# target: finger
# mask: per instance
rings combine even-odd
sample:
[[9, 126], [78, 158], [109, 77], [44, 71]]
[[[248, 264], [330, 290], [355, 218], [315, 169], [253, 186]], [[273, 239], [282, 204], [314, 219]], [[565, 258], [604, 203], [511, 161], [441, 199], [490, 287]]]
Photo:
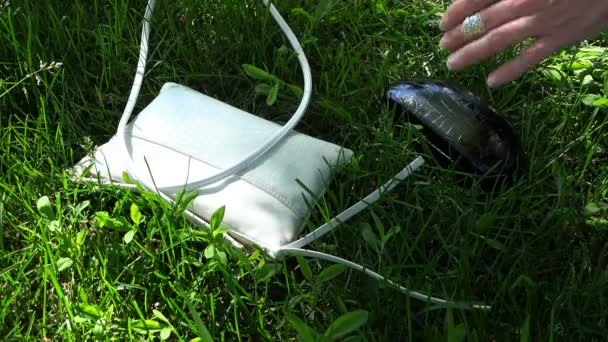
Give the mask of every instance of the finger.
[[[547, 10], [547, 2], [534, 0], [524, 1], [514, 1], [504, 0], [496, 3], [480, 11], [479, 14], [484, 27], [484, 32], [489, 32], [497, 27], [521, 17], [532, 15]], [[468, 42], [483, 36], [484, 33], [480, 33], [472, 35], [465, 34], [462, 29], [464, 25], [461, 23], [447, 32], [442, 38], [440, 42], [440, 47], [452, 51], [460, 48]], [[466, 2], [475, 2], [469, 0]]]
[[520, 55], [500, 67], [489, 75], [487, 81], [488, 87], [497, 87], [519, 78], [533, 66], [541, 62], [546, 57], [552, 54], [565, 44], [553, 36], [550, 36], [539, 39], [533, 46], [522, 51]]
[[517, 19], [495, 29], [479, 39], [468, 44], [457, 51], [450, 56], [447, 63], [450, 70], [459, 70], [469, 65], [477, 63], [496, 54], [517, 42], [520, 42], [532, 36], [539, 36], [536, 34], [539, 23], [536, 17], [529, 16]]
[[503, 65], [488, 76], [487, 82], [489, 87], [497, 87], [519, 78], [532, 67], [542, 62], [547, 57], [565, 47], [569, 46], [593, 33], [593, 28], [582, 30], [569, 30], [565, 29], [553, 35], [541, 38], [530, 47], [522, 51], [520, 55]]
[[464, 20], [464, 18], [473, 14], [485, 8], [495, 2], [497, 0], [456, 0], [450, 5], [446, 11], [446, 13], [443, 17], [440, 24], [440, 28], [445, 31], [452, 29]]

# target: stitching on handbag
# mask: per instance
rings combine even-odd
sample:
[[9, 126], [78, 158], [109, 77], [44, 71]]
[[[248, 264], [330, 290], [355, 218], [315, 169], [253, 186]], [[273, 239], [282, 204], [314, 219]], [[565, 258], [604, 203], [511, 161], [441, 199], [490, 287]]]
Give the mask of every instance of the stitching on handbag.
[[[237, 173], [232, 176], [237, 178], [249, 184], [266, 193], [277, 200], [287, 208], [296, 218], [301, 219], [306, 213], [297, 213], [300, 211], [295, 207], [294, 203], [282, 195], [276, 192], [272, 187], [268, 186], [263, 183], [258, 183], [257, 179], [250, 177], [246, 177], [241, 175]], [[131, 136], [145, 141], [171, 150], [182, 155], [188, 156], [183, 153], [167, 145], [159, 143], [149, 138], [135, 134]], [[221, 169], [217, 166], [212, 164], [204, 160], [203, 163], [218, 170]], [[201, 162], [198, 158], [196, 161]]]
[[[248, 242], [263, 248], [270, 251], [274, 251], [276, 247], [272, 247], [266, 243], [259, 240], [255, 237], [249, 235], [234, 228], [231, 225], [225, 224], [230, 230], [228, 234], [233, 238], [242, 243], [243, 242], [239, 240], [247, 240]], [[291, 211], [290, 212], [296, 219], [301, 221], [298, 227], [298, 231], [295, 232], [295, 237], [297, 237], [302, 228], [305, 224], [304, 220], [300, 218]], [[198, 217], [209, 224], [209, 223], [206, 219], [190, 210], [193, 215]], [[284, 242], [278, 240], [279, 246], [283, 246]]]

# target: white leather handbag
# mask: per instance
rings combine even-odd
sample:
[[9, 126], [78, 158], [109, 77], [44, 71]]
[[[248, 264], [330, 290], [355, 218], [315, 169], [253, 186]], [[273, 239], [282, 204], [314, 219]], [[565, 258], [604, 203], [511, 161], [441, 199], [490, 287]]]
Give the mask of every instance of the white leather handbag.
[[[422, 157], [416, 158], [391, 180], [365, 198], [317, 229], [301, 237], [305, 224], [311, 213], [307, 201], [314, 197], [322, 196], [333, 176], [335, 170], [349, 162], [354, 153], [349, 149], [294, 131], [295, 127], [305, 113], [311, 97], [312, 79], [306, 56], [294, 34], [273, 5], [264, 0], [274, 18], [288, 38], [301, 64], [305, 82], [302, 102], [294, 115], [283, 127], [179, 84], [165, 83], [157, 97], [129, 123], [143, 80], [146, 65], [151, 17], [156, 0], [149, 0], [145, 14], [137, 72], [128, 102], [114, 137], [96, 149], [93, 155], [85, 157], [75, 167], [82, 180], [137, 189], [122, 177], [125, 172], [147, 190], [156, 193], [168, 202], [174, 202], [179, 191], [195, 191], [199, 194], [186, 212], [188, 219], [199, 227], [208, 228], [211, 216], [218, 208], [225, 206], [223, 224], [228, 227], [227, 240], [236, 246], [253, 245], [265, 250], [270, 257], [279, 259], [289, 254], [297, 254], [343, 264], [381, 280], [387, 281], [414, 298], [442, 305], [488, 309], [483, 305], [454, 303], [406, 289], [359, 265], [338, 257], [302, 248], [329, 232], [379, 199], [382, 193], [389, 191], [424, 164]], [[298, 182], [307, 186], [305, 190]]]

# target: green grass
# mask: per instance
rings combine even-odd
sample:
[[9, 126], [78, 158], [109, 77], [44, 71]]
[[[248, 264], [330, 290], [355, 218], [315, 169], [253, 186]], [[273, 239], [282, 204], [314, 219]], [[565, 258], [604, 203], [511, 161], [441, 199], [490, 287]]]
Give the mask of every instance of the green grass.
[[[314, 73], [314, 99], [298, 130], [354, 149], [357, 163], [340, 172], [326, 197], [327, 212], [315, 213], [309, 226], [321, 225], [325, 215], [338, 213], [396, 173], [415, 156], [421, 141], [419, 132], [389, 111], [380, 98], [388, 81], [429, 76], [456, 82], [486, 98], [512, 121], [530, 161], [530, 169], [511, 187], [498, 187], [493, 193], [482, 192], [474, 177], [465, 187], [457, 184], [462, 176], [430, 159], [424, 168], [379, 203], [312, 246], [362, 264], [410, 288], [452, 299], [482, 301], [494, 306], [491, 312], [433, 309], [359, 273], [314, 260], [291, 258], [277, 264], [250, 250], [247, 254], [226, 247], [219, 236], [197, 230], [186, 222], [179, 207], [170, 207], [151, 195], [139, 196], [124, 190], [70, 182], [64, 171], [114, 134], [134, 75], [144, 0], [84, 1], [15, 1], [0, 10], [0, 332], [1, 340], [123, 340], [168, 337], [172, 340], [204, 340], [208, 336], [227, 341], [284, 340], [314, 332], [345, 333], [348, 341], [445, 340], [602, 340], [608, 330], [607, 303], [608, 153], [608, 40], [605, 36], [558, 54], [514, 84], [497, 90], [486, 89], [484, 75], [515, 51], [461, 73], [448, 73], [445, 52], [439, 50], [438, 21], [447, 1], [281, 1], [277, 6], [303, 43]], [[148, 104], [165, 81], [179, 82], [273, 121], [284, 123], [299, 104], [297, 96], [284, 87], [275, 102], [269, 106], [264, 95], [254, 91], [260, 82], [247, 76], [241, 66], [248, 63], [267, 70], [289, 84], [302, 85], [299, 66], [280, 31], [258, 1], [182, 1], [160, 1], [155, 16], [149, 67], [137, 110]], [[63, 62], [63, 66], [28, 77], [42, 62]], [[107, 222], [136, 231], [131, 240]], [[392, 227], [399, 227], [397, 234], [385, 238]]]

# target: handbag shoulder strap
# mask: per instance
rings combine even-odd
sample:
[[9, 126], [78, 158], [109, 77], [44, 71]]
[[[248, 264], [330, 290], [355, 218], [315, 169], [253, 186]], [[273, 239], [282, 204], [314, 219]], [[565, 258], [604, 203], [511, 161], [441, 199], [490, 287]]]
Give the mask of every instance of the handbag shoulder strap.
[[273, 4], [269, 3], [269, 0], [263, 0], [264, 4], [270, 8], [270, 13], [288, 39], [298, 57], [304, 78], [304, 86], [303, 97], [297, 110], [286, 124], [263, 144], [240, 161], [229, 167], [220, 171], [213, 175], [197, 181], [186, 184], [176, 184], [157, 188], [151, 184], [147, 184], [142, 177], [137, 177], [137, 172], [127, 146], [126, 127], [134, 109], [144, 78], [149, 47], [150, 23], [156, 0], [149, 0], [145, 11], [137, 69], [129, 98], [117, 129], [117, 137], [122, 147], [127, 152], [126, 169], [133, 177], [140, 179], [142, 186], [151, 190], [157, 189], [161, 191], [177, 191], [184, 190], [191, 191], [220, 181], [237, 173], [250, 165], [276, 145], [284, 140], [300, 121], [308, 108], [312, 92], [312, 76], [309, 64], [305, 54], [297, 38]]
[[403, 293], [415, 299], [427, 302], [444, 307], [464, 309], [473, 309], [486, 311], [491, 309], [491, 307], [487, 305], [464, 302], [458, 302], [450, 301], [428, 295], [421, 292], [410, 290], [396, 283], [377, 273], [372, 271], [364, 266], [333, 255], [315, 251], [299, 248], [283, 248], [282, 250], [285, 255], [290, 254], [319, 259], [343, 265], [352, 269], [359, 271], [376, 280], [385, 281], [390, 285], [396, 288]]
[[393, 282], [361, 265], [336, 256], [320, 252], [302, 248], [334, 230], [343, 223], [362, 211], [368, 208], [375, 202], [385, 193], [391, 191], [425, 163], [423, 157], [418, 157], [392, 178], [375, 191], [371, 193], [362, 200], [345, 210], [327, 222], [303, 237], [273, 252], [275, 258], [280, 259], [287, 255], [298, 255], [325, 260], [346, 266], [361, 272], [375, 279], [385, 281], [407, 295], [419, 300], [446, 307], [469, 309], [490, 310], [492, 307], [481, 304], [459, 303], [438, 298], [415, 291], [410, 290]]
[[301, 248], [320, 238], [335, 229], [341, 224], [366, 209], [379, 199], [381, 195], [392, 190], [425, 163], [423, 157], [418, 157], [382, 186], [358, 202], [342, 212], [327, 222], [305, 236], [285, 246], [285, 248]]

